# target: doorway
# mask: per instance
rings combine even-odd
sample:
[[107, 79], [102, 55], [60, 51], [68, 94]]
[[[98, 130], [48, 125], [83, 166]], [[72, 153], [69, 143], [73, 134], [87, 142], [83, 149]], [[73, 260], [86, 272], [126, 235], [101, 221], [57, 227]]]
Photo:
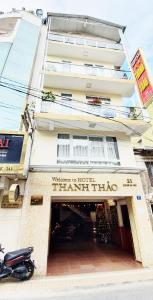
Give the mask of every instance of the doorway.
[[91, 202], [58, 202], [52, 203], [52, 211], [50, 227], [51, 231], [48, 261], [48, 274], [52, 275], [71, 274], [87, 272], [94, 272], [129, 269], [134, 268], [141, 267], [141, 264], [135, 262], [134, 258], [133, 245], [129, 218], [127, 205], [122, 205], [121, 209], [123, 220], [123, 225], [121, 229], [119, 225], [116, 200], [103, 200], [105, 201]]

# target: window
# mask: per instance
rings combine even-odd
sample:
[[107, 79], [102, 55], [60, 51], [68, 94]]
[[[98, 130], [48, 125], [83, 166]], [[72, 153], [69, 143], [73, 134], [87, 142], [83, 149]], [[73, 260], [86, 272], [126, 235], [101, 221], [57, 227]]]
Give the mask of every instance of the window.
[[72, 100], [72, 94], [62, 93], [61, 94], [61, 100], [70, 101]]
[[114, 137], [87, 136], [79, 135], [62, 134], [58, 134], [57, 153], [57, 163], [61, 164], [86, 165], [118, 165], [120, 164], [119, 160], [119, 156], [116, 138]]
[[119, 159], [118, 147], [117, 146], [116, 138], [112, 137], [106, 137], [107, 147], [108, 159], [111, 160], [111, 159], [115, 160], [116, 158]]
[[98, 101], [102, 104], [106, 104], [110, 105], [111, 104], [111, 100], [112, 99], [103, 97], [99, 96], [101, 97], [96, 96], [92, 95], [94, 96], [86, 96], [86, 100], [89, 101], [95, 99], [96, 100], [100, 100]]
[[68, 158], [70, 155], [70, 149], [69, 138], [69, 134], [58, 134], [58, 140], [57, 153], [57, 157], [66, 158]]
[[94, 157], [98, 157], [102, 159], [105, 157], [104, 142], [103, 138], [99, 137], [89, 137], [89, 141], [90, 155], [91, 158], [94, 159]]
[[86, 96], [87, 103], [90, 105], [90, 111], [94, 113], [99, 113], [106, 118], [114, 118], [116, 116], [115, 111], [114, 109], [110, 107], [111, 101], [111, 99], [109, 98], [93, 96]]
[[88, 143], [87, 136], [81, 136], [75, 135], [73, 136], [72, 137], [73, 141], [72, 142], [72, 156], [77, 159], [79, 158], [80, 159], [84, 158], [85, 159], [87, 157], [88, 153]]

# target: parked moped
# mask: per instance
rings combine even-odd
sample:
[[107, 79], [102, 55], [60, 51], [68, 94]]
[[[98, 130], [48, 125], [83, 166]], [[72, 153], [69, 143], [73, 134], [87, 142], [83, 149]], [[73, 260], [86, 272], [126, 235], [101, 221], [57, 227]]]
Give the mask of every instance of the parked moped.
[[[31, 254], [33, 251], [33, 247], [30, 247], [26, 248], [10, 252], [6, 253], [3, 260], [0, 260], [0, 280], [4, 278], [11, 277], [15, 278], [21, 281], [28, 280], [32, 277], [34, 272], [35, 266], [34, 261], [31, 260]], [[1, 247], [1, 244], [0, 246], [0, 252], [4, 253], [4, 248]]]

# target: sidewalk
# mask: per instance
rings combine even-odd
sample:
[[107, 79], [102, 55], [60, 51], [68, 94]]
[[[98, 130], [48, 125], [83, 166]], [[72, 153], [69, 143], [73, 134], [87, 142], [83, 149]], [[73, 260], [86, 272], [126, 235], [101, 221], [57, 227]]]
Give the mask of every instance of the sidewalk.
[[6, 300], [7, 299], [16, 299], [16, 300], [24, 298], [29, 298], [46, 297], [58, 291], [79, 288], [93, 288], [99, 286], [115, 284], [131, 282], [137, 282], [142, 281], [153, 280], [153, 268], [146, 268], [142, 269], [121, 271], [105, 272], [82, 274], [68, 276], [36, 277], [26, 282], [15, 282], [17, 281], [9, 282], [0, 282], [0, 299]]

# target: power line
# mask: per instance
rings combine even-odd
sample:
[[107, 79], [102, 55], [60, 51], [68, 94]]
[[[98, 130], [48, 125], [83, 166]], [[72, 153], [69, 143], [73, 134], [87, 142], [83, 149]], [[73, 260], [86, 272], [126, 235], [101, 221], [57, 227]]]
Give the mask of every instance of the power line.
[[[97, 117], [100, 117], [106, 119], [111, 120], [117, 123], [119, 123], [131, 130], [138, 135], [141, 135], [141, 133], [136, 132], [134, 129], [129, 127], [129, 126], [118, 120], [115, 120], [111, 118], [103, 116], [96, 114], [91, 113], [87, 111], [72, 107], [73, 106], [67, 106], [61, 103], [59, 103], [55, 101], [53, 102], [56, 103], [66, 107], [71, 107], [69, 108], [77, 110], [83, 112], [84, 112], [88, 114], [93, 115]], [[33, 96], [37, 98], [42, 99], [42, 98], [35, 95], [29, 93], [23, 92], [24, 93], [24, 94]], [[11, 89], [13, 88], [3, 85], [0, 84], [0, 86], [6, 87], [10, 89]], [[22, 93], [22, 91], [21, 91], [17, 89], [12, 89], [14, 90]]]
[[[32, 87], [31, 87], [28, 85], [26, 85], [20, 82], [6, 78], [7, 77], [3, 77], [1, 76], [0, 78], [2, 78], [12, 82], [18, 83], [18, 85], [8, 83], [4, 81], [4, 82], [0, 80], [0, 83], [4, 84], [8, 84], [18, 88], [20, 87], [28, 90], [36, 91], [42, 94], [42, 90]], [[114, 105], [114, 107], [123, 107], [128, 108], [127, 106], [123, 105]], [[81, 102], [80, 100], [73, 98], [71, 98], [74, 101], [78, 101]], [[53, 93], [53, 95], [60, 97], [62, 96], [57, 95]], [[135, 106], [133, 107], [141, 109], [140, 108], [139, 106]], [[64, 97], [67, 98], [69, 100], [70, 98], [69, 97]], [[101, 104], [104, 106], [105, 106], [105, 104]], [[102, 98], [102, 96], [100, 96], [101, 98]], [[107, 98], [105, 97], [103, 97], [103, 98]], [[107, 104], [106, 105], [107, 107]]]
[[[3, 85], [7, 84], [5, 85], [7, 85], [8, 88], [15, 90], [13, 91], [21, 92], [27, 95], [32, 96], [37, 98], [42, 99], [42, 97], [40, 97], [34, 94], [32, 94], [26, 91], [22, 91], [15, 87], [19, 87], [14, 85], [11, 84], [11, 85], [7, 83], [2, 83], [4, 84], [0, 84], [0, 86], [7, 87]], [[112, 107], [124, 107], [129, 108], [125, 106], [113, 106], [109, 105], [109, 109], [112, 111], [118, 112], [128, 116], [129, 114], [130, 113], [125, 111], [119, 110], [118, 110], [115, 108]], [[65, 97], [65, 99], [71, 100], [80, 104], [81, 103], [85, 105], [88, 104], [82, 101], [78, 100], [77, 100], [73, 98]], [[107, 107], [108, 110], [108, 104], [101, 104], [101, 106]], [[62, 96], [61, 95], [53, 94], [54, 96], [59, 97], [61, 98]], [[140, 106], [139, 109], [141, 109]]]
[[[114, 119], [108, 117], [102, 116], [98, 114], [91, 113], [87, 111], [79, 109], [69, 106], [65, 105], [66, 104], [59, 103], [56, 101], [53, 102], [56, 103], [62, 106], [68, 107], [72, 109], [86, 113], [91, 115], [105, 119], [107, 119], [113, 121], [113, 122], [121, 124], [127, 128], [132, 131], [137, 135], [142, 136], [142, 133], [139, 132], [132, 128], [126, 124], [118, 120], [114, 120]], [[37, 96], [33, 94], [31, 94], [27, 92], [22, 91], [16, 88], [8, 87], [10, 86], [0, 84], [0, 86], [2, 86], [6, 88], [8, 88], [12, 90], [19, 91], [17, 92], [23, 93], [27, 95], [32, 96], [36, 98], [38, 98], [42, 100], [42, 97]], [[146, 137], [145, 138], [153, 142], [153, 140], [150, 139]]]
[[[94, 114], [90, 112], [76, 108], [73, 108], [75, 107], [64, 105], [66, 104], [59, 103], [56, 101], [53, 102], [66, 107], [71, 107], [69, 108], [77, 110], [83, 112], [84, 112], [88, 114], [93, 115], [97, 117], [100, 117], [106, 119], [111, 120], [117, 123], [119, 123], [131, 130], [138, 135], [141, 135], [141, 133], [137, 132], [132, 128], [122, 122], [118, 120], [115, 120], [111, 118], [99, 115], [100, 114]], [[2, 86], [8, 88], [12, 90], [12, 89], [19, 92], [23, 93], [27, 95], [30, 95], [40, 99], [42, 99], [42, 98], [37, 96], [23, 91], [23, 92], [21, 90], [15, 89], [14, 88], [3, 85], [0, 84], [0, 86]]]

